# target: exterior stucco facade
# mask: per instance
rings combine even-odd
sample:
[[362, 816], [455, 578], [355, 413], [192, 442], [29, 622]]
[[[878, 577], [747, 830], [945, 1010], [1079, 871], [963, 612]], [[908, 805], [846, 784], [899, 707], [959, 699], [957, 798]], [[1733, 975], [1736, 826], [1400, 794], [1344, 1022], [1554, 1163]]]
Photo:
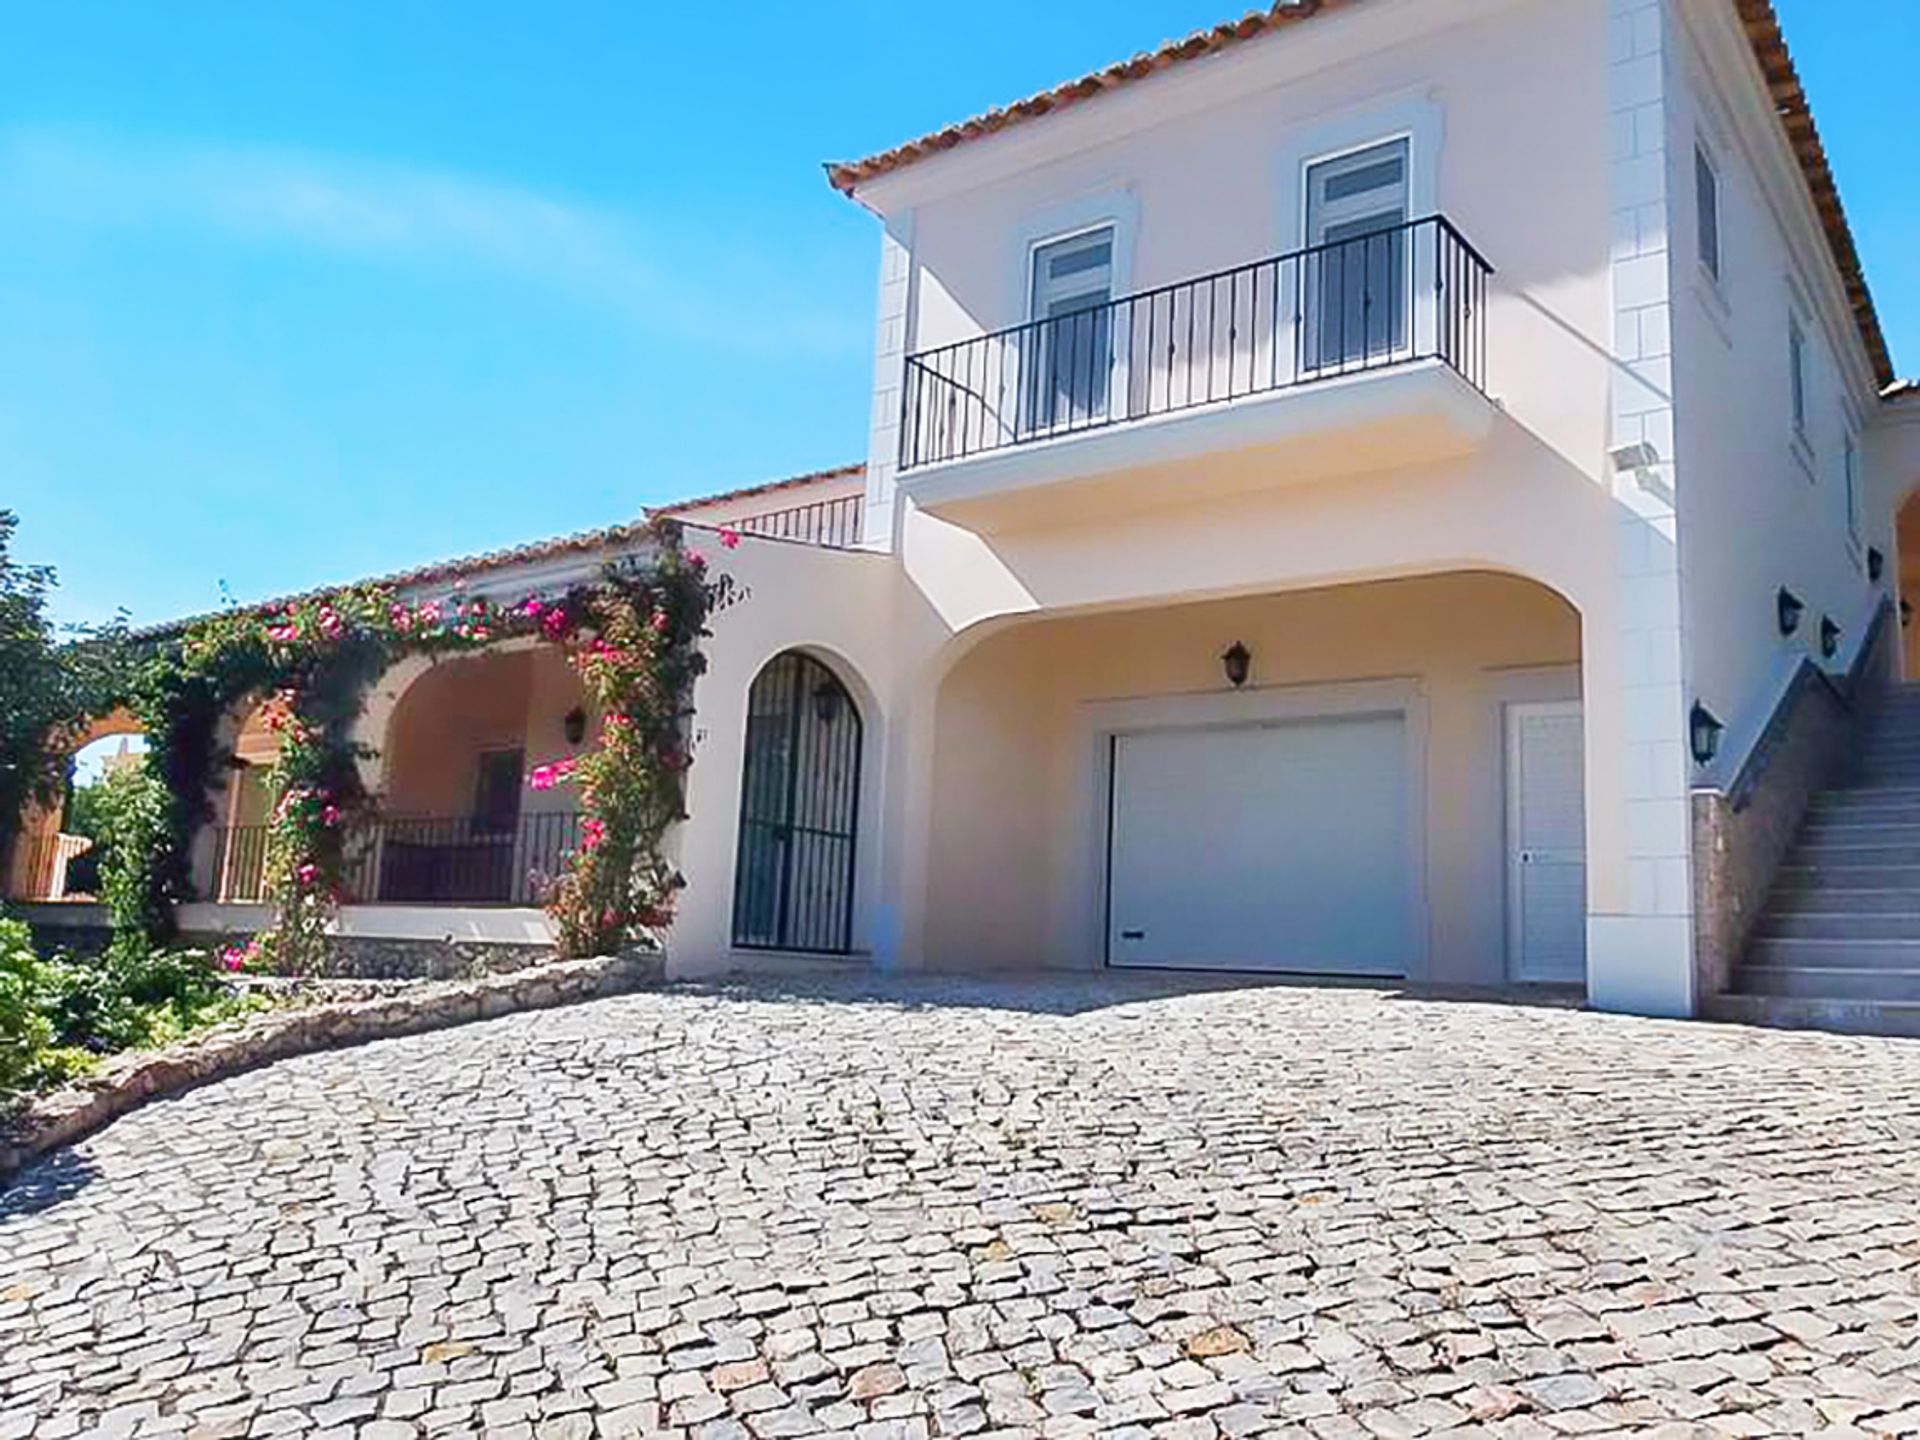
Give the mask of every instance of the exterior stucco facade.
[[[1483, 988], [1523, 979], [1514, 900], [1528, 862], [1514, 716], [1530, 705], [1569, 705], [1577, 718], [1578, 914], [1587, 998], [1606, 1009], [1689, 1016], [1725, 976], [1724, 867], [1703, 873], [1697, 817], [1741, 774], [1806, 660], [1845, 677], [1901, 574], [1894, 515], [1920, 475], [1920, 400], [1885, 399], [1840, 267], [1733, 0], [1362, 0], [847, 184], [879, 226], [872, 420], [865, 467], [690, 503], [678, 513], [736, 595], [715, 620], [697, 706], [687, 817], [671, 841], [687, 885], [669, 946], [674, 974], [843, 962], [887, 969], [1088, 970], [1110, 961], [1115, 772], [1102, 738], [1153, 727], [1191, 733], [1389, 710], [1407, 738], [1406, 980]], [[832, 957], [742, 940], [739, 903], [748, 863], [749, 774], [770, 733], [751, 696], [770, 663], [797, 651], [834, 679], [818, 724], [848, 700], [859, 723], [829, 895], [848, 915]], [[926, 448], [928, 354], [973, 354], [1034, 373], [1040, 257], [1087, 234], [1098, 237], [1101, 399], [1063, 433], [1039, 432], [1023, 399], [980, 447]], [[545, 756], [571, 691], [532, 655], [500, 657], [499, 715], [458, 701], [456, 678], [411, 666], [384, 681], [362, 723], [374, 789], [455, 805], [488, 724]], [[1405, 337], [1362, 365], [1304, 366], [1323, 314], [1328, 166], [1354, 154], [1396, 156], [1402, 234], [1457, 237], [1455, 250], [1393, 261]], [[1156, 296], [1205, 293], [1268, 279], [1269, 383], [1154, 407], [1183, 341], [1150, 332]], [[505, 567], [486, 582], [504, 594], [591, 570], [605, 554]], [[538, 933], [538, 914], [521, 908], [462, 922], [469, 942]], [[945, 377], [934, 410], [993, 409], [986, 382]], [[1766, 811], [1776, 857], [1805, 803], [1804, 788]], [[1261, 359], [1235, 308], [1214, 357]], [[1784, 586], [1806, 603], [1808, 624], [1782, 637], [1775, 595]], [[1714, 175], [1712, 265], [1705, 260], [1702, 165]], [[1742, 871], [1740, 905], [1751, 909], [1766, 877]], [[1482, 290], [1462, 282], [1461, 255], [1486, 265]], [[1252, 657], [1238, 678], [1220, 668], [1230, 644]], [[1717, 751], [1695, 734], [1703, 712], [1723, 729]], [[1701, 934], [1722, 937], [1702, 980]], [[1266, 968], [1288, 969], [1284, 928]]]

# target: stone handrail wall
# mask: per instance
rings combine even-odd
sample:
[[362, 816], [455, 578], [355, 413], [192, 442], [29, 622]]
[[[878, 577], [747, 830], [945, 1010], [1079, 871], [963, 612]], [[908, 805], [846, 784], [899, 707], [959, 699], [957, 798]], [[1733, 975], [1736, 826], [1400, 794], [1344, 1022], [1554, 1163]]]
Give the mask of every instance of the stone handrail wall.
[[1726, 789], [1696, 789], [1692, 796], [1696, 997], [1700, 1000], [1723, 992], [1765, 905], [1780, 866], [1799, 831], [1812, 795], [1833, 784], [1843, 771], [1862, 717], [1870, 712], [1893, 678], [1898, 630], [1890, 603], [1877, 612], [1852, 667], [1845, 676], [1835, 677], [1804, 659], [1756, 745]]

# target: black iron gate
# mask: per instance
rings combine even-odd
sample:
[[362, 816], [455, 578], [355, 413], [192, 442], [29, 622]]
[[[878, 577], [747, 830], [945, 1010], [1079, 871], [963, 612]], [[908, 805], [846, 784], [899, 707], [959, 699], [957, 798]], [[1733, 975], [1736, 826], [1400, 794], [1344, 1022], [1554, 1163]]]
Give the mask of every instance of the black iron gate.
[[845, 685], [824, 665], [807, 655], [790, 651], [771, 660], [754, 681], [749, 693], [733, 925], [734, 943], [742, 948], [844, 953], [852, 948], [852, 908], [863, 723]]

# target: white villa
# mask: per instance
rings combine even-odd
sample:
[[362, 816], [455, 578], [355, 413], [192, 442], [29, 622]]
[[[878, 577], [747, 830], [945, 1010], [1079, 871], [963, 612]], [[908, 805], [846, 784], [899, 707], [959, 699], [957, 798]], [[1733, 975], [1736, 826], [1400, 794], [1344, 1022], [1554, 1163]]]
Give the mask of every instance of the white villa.
[[[842, 963], [892, 970], [1183, 969], [1360, 978], [1439, 987], [1578, 986], [1597, 1008], [1920, 1028], [1920, 713], [1893, 684], [1920, 671], [1902, 592], [1920, 589], [1920, 391], [1898, 384], [1825, 156], [1769, 0], [1299, 0], [1195, 36], [873, 157], [830, 168], [832, 184], [875, 217], [879, 248], [871, 438], [864, 464], [671, 507], [748, 598], [715, 618], [676, 860], [689, 881], [668, 947], [674, 975]], [[365, 716], [387, 831], [340, 924], [358, 937], [527, 946], [547, 937], [523, 877], [572, 842], [566, 793], [529, 792], [523, 774], [592, 740], [594, 723], [558, 653], [511, 646], [476, 659], [396, 669]], [[242, 769], [202, 847], [188, 929], [237, 932], [258, 924], [259, 794]], [[580, 576], [644, 543], [636, 524], [392, 577], [412, 596], [440, 594], [456, 572], [505, 597]], [[39, 899], [31, 836], [14, 860], [14, 891]], [[271, 757], [271, 738], [239, 730], [238, 759]], [[699, 534], [725, 525], [745, 538], [724, 551]]]

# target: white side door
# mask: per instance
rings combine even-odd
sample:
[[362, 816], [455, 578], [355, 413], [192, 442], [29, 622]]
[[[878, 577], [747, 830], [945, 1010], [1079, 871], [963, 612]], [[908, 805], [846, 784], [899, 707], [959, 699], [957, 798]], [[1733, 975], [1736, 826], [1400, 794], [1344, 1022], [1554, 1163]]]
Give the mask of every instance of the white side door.
[[1523, 983], [1581, 984], [1586, 979], [1586, 883], [1583, 709], [1579, 702], [1511, 704], [1506, 710], [1508, 970], [1510, 980]]

